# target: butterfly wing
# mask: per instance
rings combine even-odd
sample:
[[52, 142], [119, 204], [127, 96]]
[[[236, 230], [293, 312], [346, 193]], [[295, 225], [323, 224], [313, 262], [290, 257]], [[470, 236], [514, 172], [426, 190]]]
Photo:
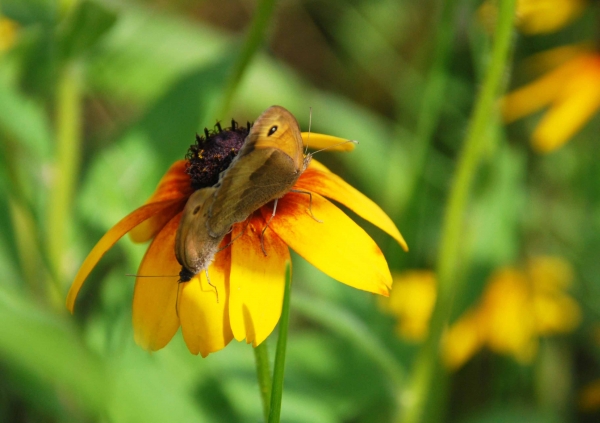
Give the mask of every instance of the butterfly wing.
[[251, 153], [240, 160], [235, 168], [231, 168], [222, 180], [209, 211], [207, 223], [208, 233], [212, 236], [222, 236], [228, 232], [232, 224], [243, 221], [253, 212], [268, 202], [285, 194], [294, 184], [300, 174], [295, 167], [290, 157], [278, 150], [272, 148], [264, 150], [259, 153]]

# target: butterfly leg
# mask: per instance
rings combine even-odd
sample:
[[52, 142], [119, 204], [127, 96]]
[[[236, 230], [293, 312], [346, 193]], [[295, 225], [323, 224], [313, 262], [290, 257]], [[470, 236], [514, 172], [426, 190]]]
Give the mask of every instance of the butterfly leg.
[[[249, 224], [250, 219], [247, 219], [243, 229], [241, 233], [239, 234], [222, 248], [218, 250], [216, 254], [224, 250], [233, 244], [234, 241], [238, 239], [245, 234]], [[231, 228], [229, 232], [233, 231], [232, 230]]]
[[309, 195], [309, 212], [312, 218], [319, 223], [323, 223], [323, 221], [315, 217], [312, 211], [312, 193], [308, 191], [296, 190], [293, 189], [289, 191], [291, 192]]
[[207, 283], [215, 290], [217, 303], [219, 303], [219, 296], [217, 287], [210, 282], [209, 274], [208, 273], [208, 269], [205, 269], [205, 274], [207, 279]]
[[275, 216], [278, 202], [278, 198], [274, 200], [274, 205], [273, 212], [271, 216], [267, 222], [261, 233], [261, 248], [266, 258], [267, 255], [266, 250], [264, 246], [264, 234], [269, 226], [269, 224]]
[[180, 287], [183, 282], [179, 281], [178, 282], [176, 297], [176, 305], [175, 303], [176, 313], [177, 317], [179, 318], [178, 310], [179, 296], [180, 291]]

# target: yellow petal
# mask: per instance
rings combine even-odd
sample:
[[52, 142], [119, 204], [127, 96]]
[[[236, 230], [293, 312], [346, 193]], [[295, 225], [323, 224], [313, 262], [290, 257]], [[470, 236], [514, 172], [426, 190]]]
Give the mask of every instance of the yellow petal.
[[535, 149], [544, 153], [553, 151], [565, 143], [589, 121], [591, 117], [600, 107], [600, 59], [597, 59], [595, 64], [591, 63], [571, 78], [569, 82], [564, 88], [564, 92], [561, 97], [546, 114], [540, 122], [532, 137], [532, 142]]
[[230, 249], [226, 248], [215, 256], [215, 260], [208, 270], [210, 280], [209, 284], [203, 271], [188, 282], [181, 284], [179, 303], [179, 313], [184, 340], [190, 352], [194, 354], [200, 354], [204, 357], [225, 347], [233, 337], [230, 324], [228, 311], [229, 303], [230, 259]]
[[[276, 216], [270, 221], [269, 225], [281, 239], [300, 255], [316, 267], [333, 278], [355, 288], [387, 296], [392, 283], [391, 275], [386, 261], [380, 249], [367, 233], [334, 205], [316, 193], [312, 194], [312, 217], [309, 210], [309, 199], [307, 195], [295, 193], [289, 193], [278, 201]], [[264, 218], [268, 220], [272, 214], [272, 203], [260, 208]]]
[[283, 299], [286, 263], [290, 262], [290, 256], [288, 247], [272, 230], [267, 229], [264, 234], [263, 243], [267, 256], [265, 256], [261, 247], [261, 233], [266, 224], [261, 216], [251, 217], [247, 226], [243, 223], [234, 226], [232, 234], [233, 243], [231, 247], [232, 253], [230, 307], [229, 312], [232, 330], [236, 339], [240, 341], [245, 338], [247, 342], [256, 346], [263, 342], [274, 329], [280, 317]]
[[135, 286], [133, 302], [133, 323], [135, 342], [143, 348], [152, 351], [160, 349], [167, 345], [179, 327], [176, 304], [180, 266], [175, 257], [174, 246], [177, 228], [181, 219], [181, 212], [166, 224], [153, 240], [146, 253], [139, 268]]
[[587, 4], [582, 0], [520, 0], [517, 4], [517, 9], [518, 25], [522, 32], [526, 34], [535, 34], [555, 32], [572, 21], [581, 14]]
[[[146, 204], [168, 200], [182, 200], [181, 205], [181, 210], [184, 207], [188, 197], [192, 194], [193, 190], [190, 178], [186, 171], [187, 161], [183, 160], [179, 160], [174, 163], [160, 180], [156, 190], [153, 194], [146, 202]], [[131, 240], [135, 242], [144, 242], [152, 238], [170, 219], [172, 215], [168, 216], [163, 214], [159, 214], [142, 223], [133, 229], [129, 234]]]
[[529, 84], [508, 94], [503, 98], [502, 105], [502, 114], [506, 123], [510, 123], [525, 116], [535, 112], [550, 104], [554, 99], [558, 97], [565, 83], [577, 70], [571, 61], [560, 66]]
[[308, 168], [302, 175], [294, 187], [294, 189], [314, 192], [338, 202], [349, 208], [361, 217], [383, 230], [395, 239], [405, 251], [408, 251], [408, 247], [404, 239], [393, 222], [379, 206], [360, 192], [336, 175], [330, 172], [326, 172], [313, 168]]
[[309, 149], [317, 150], [326, 148], [331, 151], [352, 151], [355, 147], [355, 142], [347, 142], [349, 140], [333, 136], [315, 133], [302, 132], [301, 134], [304, 146], [308, 146]]
[[165, 201], [161, 202], [148, 204], [137, 209], [125, 217], [114, 226], [101, 238], [88, 255], [81, 266], [69, 291], [66, 302], [67, 308], [73, 313], [76, 298], [85, 280], [91, 271], [104, 254], [124, 235], [137, 225], [149, 218], [157, 214], [170, 211], [175, 215], [176, 211], [177, 201]]
[[480, 328], [479, 315], [476, 310], [469, 310], [457, 321], [453, 323], [445, 335], [442, 341], [442, 349], [443, 361], [448, 368], [454, 370], [458, 369], [480, 350], [483, 344], [480, 334]]

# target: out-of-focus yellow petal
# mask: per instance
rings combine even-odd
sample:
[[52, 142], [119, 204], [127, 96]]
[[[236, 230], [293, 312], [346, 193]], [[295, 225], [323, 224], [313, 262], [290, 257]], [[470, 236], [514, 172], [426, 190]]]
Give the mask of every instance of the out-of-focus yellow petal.
[[245, 338], [247, 342], [256, 346], [265, 340], [275, 327], [280, 317], [283, 299], [286, 263], [290, 262], [290, 256], [288, 247], [272, 230], [267, 229], [264, 234], [263, 243], [267, 256], [265, 256], [261, 247], [261, 234], [266, 222], [261, 216], [253, 216], [247, 225], [243, 223], [235, 225], [232, 234], [233, 243], [231, 247], [232, 260], [231, 271], [231, 289], [229, 311], [231, 326], [235, 338], [239, 341]]
[[586, 6], [586, 2], [582, 0], [519, 0], [517, 3], [517, 23], [519, 28], [523, 33], [530, 34], [534, 34], [555, 32], [572, 21], [579, 16]]
[[393, 237], [401, 246], [406, 251], [408, 251], [408, 247], [404, 239], [393, 222], [387, 215], [378, 205], [333, 173], [320, 171], [314, 168], [308, 168], [302, 175], [294, 187], [294, 189], [315, 192], [325, 197], [332, 199], [344, 205], [366, 220], [372, 223]]
[[572, 285], [574, 278], [574, 271], [570, 263], [561, 257], [545, 256], [536, 256], [527, 261], [527, 274], [536, 292], [560, 292]]
[[[184, 207], [188, 197], [192, 194], [193, 190], [189, 176], [186, 172], [187, 161], [183, 160], [179, 160], [173, 164], [161, 179], [156, 190], [153, 194], [146, 202], [146, 204], [168, 200], [181, 200], [181, 210]], [[134, 228], [129, 234], [132, 241], [137, 242], [144, 242], [152, 238], [170, 219], [173, 215], [158, 214]]]
[[89, 274], [101, 258], [119, 239], [133, 228], [154, 215], [171, 211], [172, 215], [176, 214], [176, 209], [178, 201], [164, 201], [162, 202], [148, 204], [137, 209], [125, 217], [114, 226], [101, 238], [88, 255], [81, 266], [69, 291], [67, 298], [66, 305], [69, 310], [73, 312], [75, 300], [82, 285]]
[[[276, 216], [270, 221], [269, 225], [281, 239], [300, 255], [316, 267], [333, 278], [355, 288], [387, 296], [392, 284], [392, 278], [386, 261], [380, 249], [367, 233], [334, 205], [316, 193], [312, 194], [312, 216], [309, 210], [309, 199], [307, 195], [295, 193], [289, 193], [278, 201]], [[272, 203], [260, 208], [266, 221], [272, 216]]]
[[209, 284], [203, 271], [188, 282], [181, 284], [179, 303], [179, 313], [184, 340], [190, 352], [194, 354], [200, 354], [204, 357], [225, 347], [233, 337], [231, 329], [228, 310], [230, 295], [230, 272], [231, 256], [229, 247], [216, 254], [215, 260], [208, 270], [210, 280]]
[[5, 51], [9, 49], [14, 45], [19, 27], [18, 23], [10, 19], [6, 18], [0, 16], [0, 53]]
[[442, 340], [442, 355], [445, 365], [450, 369], [455, 370], [459, 368], [481, 349], [483, 345], [483, 340], [480, 334], [480, 325], [478, 312], [475, 310], [469, 310], [459, 320], [452, 324]]
[[133, 302], [133, 321], [134, 335], [136, 343], [146, 350], [155, 351], [167, 345], [179, 327], [176, 305], [177, 292], [179, 287], [178, 276], [181, 266], [177, 261], [174, 252], [176, 232], [181, 218], [181, 212], [166, 224], [154, 239], [147, 250], [139, 268], [135, 286]]
[[536, 322], [536, 330], [541, 335], [550, 335], [560, 333], [568, 333], [575, 329], [579, 324], [581, 320], [581, 312], [579, 306], [575, 300], [568, 296], [563, 294], [556, 294], [554, 295], [535, 295], [533, 302], [533, 310], [535, 314]]
[[326, 148], [331, 151], [353, 151], [355, 147], [355, 142], [347, 142], [349, 140], [333, 136], [315, 133], [302, 132], [301, 134], [304, 146], [308, 146], [309, 149], [317, 150]]
[[568, 62], [563, 65], [547, 73], [533, 82], [508, 94], [503, 98], [502, 105], [502, 114], [505, 122], [510, 123], [514, 121], [537, 111], [548, 105], [558, 97], [564, 85], [569, 79], [578, 69], [572, 62]]
[[567, 141], [587, 123], [593, 114], [597, 112], [600, 107], [600, 58], [596, 58], [580, 67], [579, 73], [573, 76], [563, 88], [560, 99], [555, 102], [553, 106], [545, 115], [532, 135], [532, 143], [535, 149], [544, 153], [550, 152], [560, 147]]
[[531, 294], [527, 279], [523, 273], [516, 269], [510, 268], [504, 268], [493, 274], [484, 294], [482, 303], [480, 307], [480, 319], [484, 326], [487, 344], [493, 351], [510, 354], [516, 357], [519, 361], [526, 362], [531, 360], [537, 350], [537, 340], [535, 332], [535, 317], [531, 309]]
[[393, 275], [393, 289], [389, 298], [382, 298], [381, 302], [388, 312], [398, 317], [397, 331], [399, 336], [410, 341], [420, 341], [424, 339], [428, 332], [428, 326], [435, 302], [436, 298], [436, 282], [434, 272], [427, 270], [413, 270]]

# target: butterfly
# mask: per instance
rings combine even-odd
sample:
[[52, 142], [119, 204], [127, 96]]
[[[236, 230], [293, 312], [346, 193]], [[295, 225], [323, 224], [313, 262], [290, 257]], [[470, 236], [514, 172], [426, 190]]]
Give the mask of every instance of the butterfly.
[[[187, 282], [202, 270], [206, 271], [212, 262], [222, 240], [230, 231], [233, 224], [245, 221], [252, 213], [272, 200], [276, 200], [291, 190], [293, 186], [309, 164], [312, 156], [304, 154], [300, 127], [294, 116], [284, 108], [279, 106], [272, 106], [260, 115], [252, 126], [238, 154], [227, 169], [220, 174], [218, 183], [213, 187], [197, 190], [189, 199], [185, 206], [176, 236], [175, 249], [177, 260], [183, 266], [180, 275], [180, 282]], [[275, 204], [273, 216], [276, 210]]]

